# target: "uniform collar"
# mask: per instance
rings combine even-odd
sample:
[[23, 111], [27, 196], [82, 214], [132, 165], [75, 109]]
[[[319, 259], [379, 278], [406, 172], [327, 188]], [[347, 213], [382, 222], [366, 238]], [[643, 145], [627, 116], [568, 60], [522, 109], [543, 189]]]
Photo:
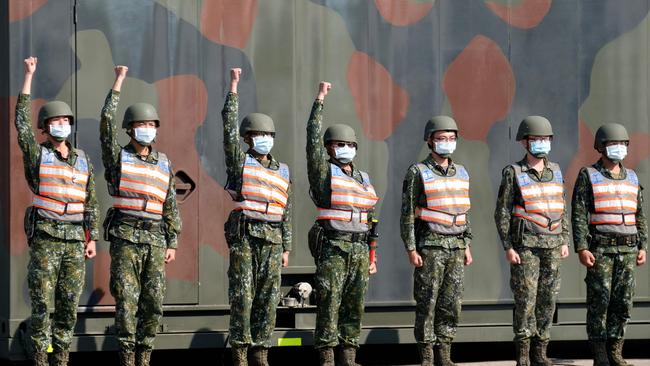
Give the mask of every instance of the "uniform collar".
[[64, 159], [60, 152], [56, 149], [52, 143], [48, 140], [43, 143], [42, 146], [51, 151], [56, 155], [59, 160], [67, 163], [71, 165], [75, 164], [78, 155], [76, 151], [72, 146], [69, 141], [66, 140], [65, 143], [68, 147], [69, 151], [67, 159]]
[[617, 177], [614, 177], [610, 171], [606, 169], [603, 162], [601, 157], [594, 165], [593, 163], [593, 168], [597, 170], [606, 177], [610, 179], [624, 179], [628, 176], [627, 175], [626, 169], [621, 162], [618, 163], [620, 167], [620, 171]]
[[[522, 172], [526, 172], [531, 169], [536, 172], [536, 170], [532, 169], [528, 162], [526, 155], [524, 155], [523, 159], [518, 162], [517, 164], [521, 166], [521, 168]], [[544, 168], [543, 170], [549, 169], [548, 159], [545, 157], [544, 159], [543, 157], [544, 164]]]
[[150, 152], [146, 157], [144, 157], [138, 154], [137, 153], [133, 144], [130, 143], [124, 147], [124, 151], [125, 150], [130, 153], [135, 154], [139, 159], [152, 164], [157, 164], [158, 160], [158, 151], [154, 149], [152, 145], [149, 146]]
[[453, 176], [456, 172], [456, 168], [454, 163], [451, 158], [448, 158], [448, 164], [446, 168], [436, 162], [430, 153], [423, 162], [427, 166], [438, 173], [443, 176]]
[[[269, 164], [267, 168], [273, 170], [278, 170], [280, 165], [279, 161], [277, 161], [270, 153], [268, 154], [267, 154], [269, 158]], [[261, 160], [256, 157], [255, 156], [252, 152], [252, 149], [249, 149], [246, 153], [252, 157], [256, 160], [261, 164], [262, 164]]]

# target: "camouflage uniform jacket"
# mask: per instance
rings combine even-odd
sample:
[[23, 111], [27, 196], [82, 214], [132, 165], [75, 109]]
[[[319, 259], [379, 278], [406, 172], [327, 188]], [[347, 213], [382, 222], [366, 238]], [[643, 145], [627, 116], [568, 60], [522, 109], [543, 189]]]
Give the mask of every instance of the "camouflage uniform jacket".
[[[30, 95], [20, 94], [16, 105], [15, 120], [19, 145], [23, 153], [23, 157], [25, 176], [31, 191], [35, 194], [38, 194], [41, 146], [55, 153], [59, 160], [74, 167], [78, 155], [76, 150], [67, 142], [69, 149], [68, 159], [64, 159], [48, 140], [39, 146], [34, 134], [31, 119]], [[38, 219], [36, 225], [36, 229], [58, 239], [85, 241], [85, 230], [89, 232], [89, 240], [97, 240], [99, 236], [99, 209], [96, 196], [94, 176], [92, 164], [88, 161], [89, 175], [86, 191], [87, 195], [84, 207], [84, 225], [61, 221]]]
[[[594, 212], [594, 198], [591, 184], [588, 173], [586, 168], [582, 168], [577, 177], [573, 192], [572, 207], [572, 222], [574, 246], [576, 252], [590, 248], [590, 239], [596, 231], [595, 227], [589, 224], [589, 216], [590, 212]], [[643, 188], [639, 184], [639, 189], [637, 201], [636, 223], [638, 232], [637, 248], [624, 245], [616, 246], [607, 246], [600, 249], [605, 253], [634, 252], [638, 249], [647, 250], [648, 233], [647, 222], [643, 210], [643, 198], [642, 194]], [[592, 167], [600, 172], [606, 177], [612, 179], [624, 179], [628, 176], [625, 168], [621, 163], [619, 176], [614, 176], [605, 167], [600, 159]]]
[[[513, 167], [509, 165], [504, 168], [502, 172], [502, 178], [497, 199], [495, 213], [495, 220], [498, 232], [505, 250], [515, 247], [542, 248], [555, 248], [569, 243], [569, 220], [566, 211], [566, 207], [562, 219], [562, 233], [558, 235], [538, 235], [524, 230], [518, 239], [515, 230], [521, 218], [512, 216], [513, 206], [518, 205], [524, 206], [524, 202], [519, 188], [516, 181], [516, 175]], [[528, 173], [529, 178], [537, 182], [547, 182], [553, 180], [553, 172], [548, 166], [548, 161], [544, 158], [544, 168], [541, 174], [529, 166], [525, 156], [522, 160], [516, 163], [521, 166], [522, 172]]]
[[[110, 235], [135, 243], [152, 245], [176, 250], [178, 243], [177, 239], [181, 229], [181, 221], [177, 205], [173, 173], [170, 178], [167, 194], [163, 207], [163, 230], [147, 230], [133, 227], [123, 222], [128, 219], [125, 215], [119, 216], [110, 229]], [[123, 148], [119, 145], [117, 136], [118, 130], [114, 120], [120, 93], [112, 90], [107, 95], [104, 106], [101, 112], [100, 133], [100, 139], [102, 146], [102, 158], [105, 169], [105, 178], [107, 182], [109, 194], [113, 196], [118, 196], [121, 171], [121, 149], [135, 153], [134, 147], [130, 144]], [[149, 163], [156, 164], [158, 157], [158, 152], [151, 147], [150, 154], [145, 157], [138, 157]], [[139, 220], [137, 217], [132, 220]]]
[[[329, 159], [325, 148], [323, 144], [322, 133], [322, 118], [324, 106], [323, 101], [317, 99], [313, 104], [308, 123], [307, 130], [307, 148], [306, 146], [307, 159], [308, 177], [310, 185], [310, 196], [317, 207], [327, 208], [331, 206], [331, 169], [330, 164], [339, 164], [336, 160]], [[347, 242], [343, 240], [336, 240], [328, 239], [331, 244], [339, 247], [348, 253], [351, 249], [351, 242]], [[350, 176], [359, 182], [364, 182], [360, 171], [352, 164], [352, 172]], [[374, 215], [374, 209], [368, 210], [368, 222], [372, 222]], [[322, 224], [326, 230], [335, 230], [324, 221]], [[349, 173], [342, 169], [347, 175]]]
[[[417, 219], [415, 215], [415, 211], [417, 207], [426, 207], [426, 196], [424, 190], [424, 184], [416, 164], [413, 164], [408, 170], [404, 179], [402, 189], [402, 201], [400, 221], [400, 226], [401, 236], [407, 251], [411, 251], [423, 247], [441, 247], [447, 249], [463, 248], [471, 243], [472, 236], [470, 227], [469, 214], [467, 220], [467, 229], [464, 233], [456, 235], [450, 235], [432, 232], [425, 221]], [[456, 173], [456, 167], [450, 158], [448, 168], [443, 167], [434, 161], [431, 155], [421, 162], [426, 165], [436, 174], [440, 176], [454, 176]]]
[[[243, 169], [245, 158], [247, 154], [254, 156], [250, 150], [246, 152], [242, 151], [240, 144], [238, 122], [238, 95], [229, 91], [222, 111], [222, 115], [224, 126], [224, 145], [228, 182], [225, 186], [236, 191], [241, 191]], [[284, 214], [280, 226], [280, 230], [273, 225], [263, 221], [253, 220], [249, 220], [247, 227], [249, 234], [255, 237], [264, 239], [275, 244], [282, 244], [284, 251], [291, 251], [292, 247], [292, 225], [291, 221], [292, 213], [292, 194], [291, 185], [289, 185], [287, 203], [284, 209]], [[268, 169], [274, 170], [278, 170], [280, 166], [279, 162], [269, 154], [270, 160], [263, 162], [258, 159], [259, 162]], [[243, 213], [240, 211], [236, 211], [231, 214], [231, 219], [238, 221]]]

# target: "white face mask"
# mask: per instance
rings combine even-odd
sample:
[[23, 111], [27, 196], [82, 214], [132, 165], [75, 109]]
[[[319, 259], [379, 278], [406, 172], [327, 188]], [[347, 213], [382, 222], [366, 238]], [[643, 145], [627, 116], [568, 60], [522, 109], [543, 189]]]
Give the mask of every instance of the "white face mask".
[[150, 145], [156, 137], [157, 129], [155, 128], [142, 127], [138, 127], [134, 129], [134, 137], [137, 142], [144, 146]]
[[68, 125], [49, 125], [49, 134], [54, 138], [59, 141], [62, 141], [66, 139], [71, 133], [71, 125], [67, 124]]
[[627, 146], [623, 144], [618, 144], [614, 145], [606, 146], [606, 156], [611, 160], [614, 162], [619, 162], [625, 159], [625, 158], [627, 154]]
[[347, 146], [341, 147], [335, 147], [334, 152], [335, 150], [335, 158], [342, 163], [346, 164], [352, 162], [356, 154], [356, 148], [352, 147], [350, 147], [346, 145]]
[[434, 142], [434, 150], [436, 153], [442, 157], [447, 157], [449, 156], [455, 151], [457, 142], [455, 141], [442, 141], [438, 142]]
[[545, 157], [551, 150], [551, 141], [549, 140], [533, 140], [529, 143], [530, 148], [529, 150], [532, 155], [538, 158]]
[[263, 136], [258, 136], [253, 138], [253, 150], [260, 154], [264, 155], [268, 154], [271, 150], [274, 144], [274, 138], [270, 135], [265, 135]]

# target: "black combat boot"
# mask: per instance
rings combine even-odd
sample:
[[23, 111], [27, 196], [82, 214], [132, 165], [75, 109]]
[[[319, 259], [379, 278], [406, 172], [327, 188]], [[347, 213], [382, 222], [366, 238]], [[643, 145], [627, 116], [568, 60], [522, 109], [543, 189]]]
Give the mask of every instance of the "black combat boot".
[[319, 366], [335, 366], [333, 348], [329, 347], [324, 347], [326, 348], [321, 348], [318, 350], [319, 354]]
[[148, 349], [137, 348], [136, 350], [135, 361], [136, 366], [149, 366], [152, 352], [152, 350]]
[[450, 355], [451, 357], [451, 343], [445, 343], [439, 343], [434, 347], [435, 357], [435, 364], [438, 366], [456, 366], [451, 360]]
[[46, 352], [35, 352], [33, 356], [34, 366], [48, 366], [48, 356]]
[[547, 350], [549, 342], [548, 340], [541, 340], [536, 338], [532, 340], [531, 349], [531, 366], [552, 366], [552, 362], [547, 356]]
[[627, 363], [624, 359], [622, 355], [622, 351], [624, 342], [624, 339], [616, 339], [610, 338], [607, 343], [607, 354], [609, 362], [611, 366], [632, 366], [632, 364]]
[[135, 366], [135, 353], [133, 352], [121, 351], [118, 353], [119, 359], [119, 365], [122, 366]]
[[356, 363], [356, 354], [357, 348], [353, 346], [349, 345], [341, 345], [339, 349], [339, 356], [342, 366], [361, 366]]
[[254, 347], [251, 351], [251, 365], [254, 366], [269, 366], [268, 361], [268, 349], [263, 347]]
[[593, 366], [609, 366], [609, 363], [605, 341], [589, 341], [590, 348], [594, 359]]
[[248, 348], [247, 346], [233, 346], [231, 350], [232, 354], [232, 358], [233, 364], [235, 366], [248, 366], [247, 358]]
[[55, 352], [51, 354], [51, 356], [50, 365], [55, 366], [66, 366], [68, 365], [69, 357], [69, 352], [67, 351], [55, 351]]
[[428, 343], [424, 344], [425, 343], [419, 343], [418, 346], [421, 359], [421, 366], [433, 366], [434, 364], [434, 359], [433, 348], [432, 344]]
[[530, 366], [530, 356], [529, 358], [530, 350], [530, 339], [520, 340], [515, 342], [516, 352], [516, 366]]

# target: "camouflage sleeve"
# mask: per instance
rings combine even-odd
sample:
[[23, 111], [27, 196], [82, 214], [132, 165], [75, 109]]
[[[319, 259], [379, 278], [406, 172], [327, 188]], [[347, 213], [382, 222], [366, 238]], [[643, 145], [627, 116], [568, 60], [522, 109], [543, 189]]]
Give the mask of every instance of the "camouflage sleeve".
[[[181, 218], [178, 209], [176, 197], [175, 184], [175, 179], [173, 173], [170, 178], [169, 186], [166, 199], [163, 205], [163, 221], [165, 225], [165, 235], [168, 249], [177, 249], [178, 245], [178, 235], [180, 234], [182, 225]], [[171, 168], [171, 161], [170, 163], [170, 170]]]
[[416, 249], [415, 224], [415, 211], [417, 204], [417, 200], [420, 194], [422, 188], [418, 170], [416, 166], [411, 166], [408, 170], [404, 179], [402, 190], [402, 200], [400, 220], [400, 231], [402, 240], [407, 251], [411, 251]]
[[293, 196], [291, 184], [290, 183], [288, 190], [288, 198], [282, 222], [282, 239], [283, 251], [292, 251], [292, 204]]
[[588, 223], [589, 215], [589, 206], [588, 204], [592, 198], [587, 170], [583, 168], [579, 173], [575, 183], [573, 193], [571, 218], [574, 248], [576, 252], [590, 248], [589, 247], [588, 239], [589, 231], [589, 227]]
[[236, 180], [241, 178], [244, 158], [245, 155], [240, 146], [238, 122], [238, 94], [229, 92], [226, 98], [222, 112], [224, 140], [224, 149], [227, 174], [229, 183], [233, 184]]
[[[310, 115], [307, 127], [307, 147], [306, 145], [308, 177], [310, 185], [310, 193], [317, 195], [321, 192], [327, 191], [325, 185], [327, 181], [327, 176], [329, 172], [329, 166], [327, 160], [327, 155], [324, 147], [322, 141], [321, 127], [322, 123], [322, 115], [324, 107], [323, 101], [319, 100], [315, 100]], [[321, 197], [314, 197], [317, 201], [321, 201]]]
[[505, 251], [512, 248], [512, 244], [510, 241], [510, 227], [514, 195], [514, 169], [509, 166], [503, 169], [501, 183], [499, 189], [494, 216], [496, 227]]
[[31, 105], [30, 95], [23, 94], [19, 94], [16, 106], [15, 115], [15, 124], [17, 131], [18, 143], [23, 153], [23, 158], [25, 177], [32, 191], [37, 192], [39, 181], [38, 175], [40, 162], [40, 147], [35, 137], [32, 126], [31, 113]]
[[470, 212], [466, 213], [466, 224], [467, 228], [462, 237], [464, 241], [466, 246], [470, 246], [473, 238], [472, 231], [471, 232]]
[[114, 190], [119, 186], [120, 162], [120, 157], [121, 147], [119, 144], [117, 135], [118, 131], [115, 121], [116, 110], [119, 102], [120, 92], [111, 90], [108, 94], [101, 112], [100, 123], [100, 138], [102, 153], [102, 159], [105, 170], [105, 178], [108, 184], [112, 194], [115, 194]]
[[562, 221], [561, 223], [562, 231], [561, 235], [562, 245], [569, 245], [571, 241], [571, 232], [570, 223], [567, 206], [566, 201], [566, 197], [564, 197], [565, 207], [564, 212], [562, 216]]
[[639, 185], [638, 200], [638, 207], [636, 215], [636, 220], [638, 233], [639, 243], [638, 245], [639, 249], [646, 250], [647, 252], [648, 246], [648, 229], [647, 220], [644, 213], [643, 208], [643, 197], [642, 193], [643, 191], [643, 187]]
[[85, 205], [84, 220], [88, 226], [84, 228], [89, 231], [89, 236], [90, 240], [99, 240], [99, 208], [96, 191], [93, 165], [88, 160], [89, 174], [88, 182], [86, 187], [87, 195]]

